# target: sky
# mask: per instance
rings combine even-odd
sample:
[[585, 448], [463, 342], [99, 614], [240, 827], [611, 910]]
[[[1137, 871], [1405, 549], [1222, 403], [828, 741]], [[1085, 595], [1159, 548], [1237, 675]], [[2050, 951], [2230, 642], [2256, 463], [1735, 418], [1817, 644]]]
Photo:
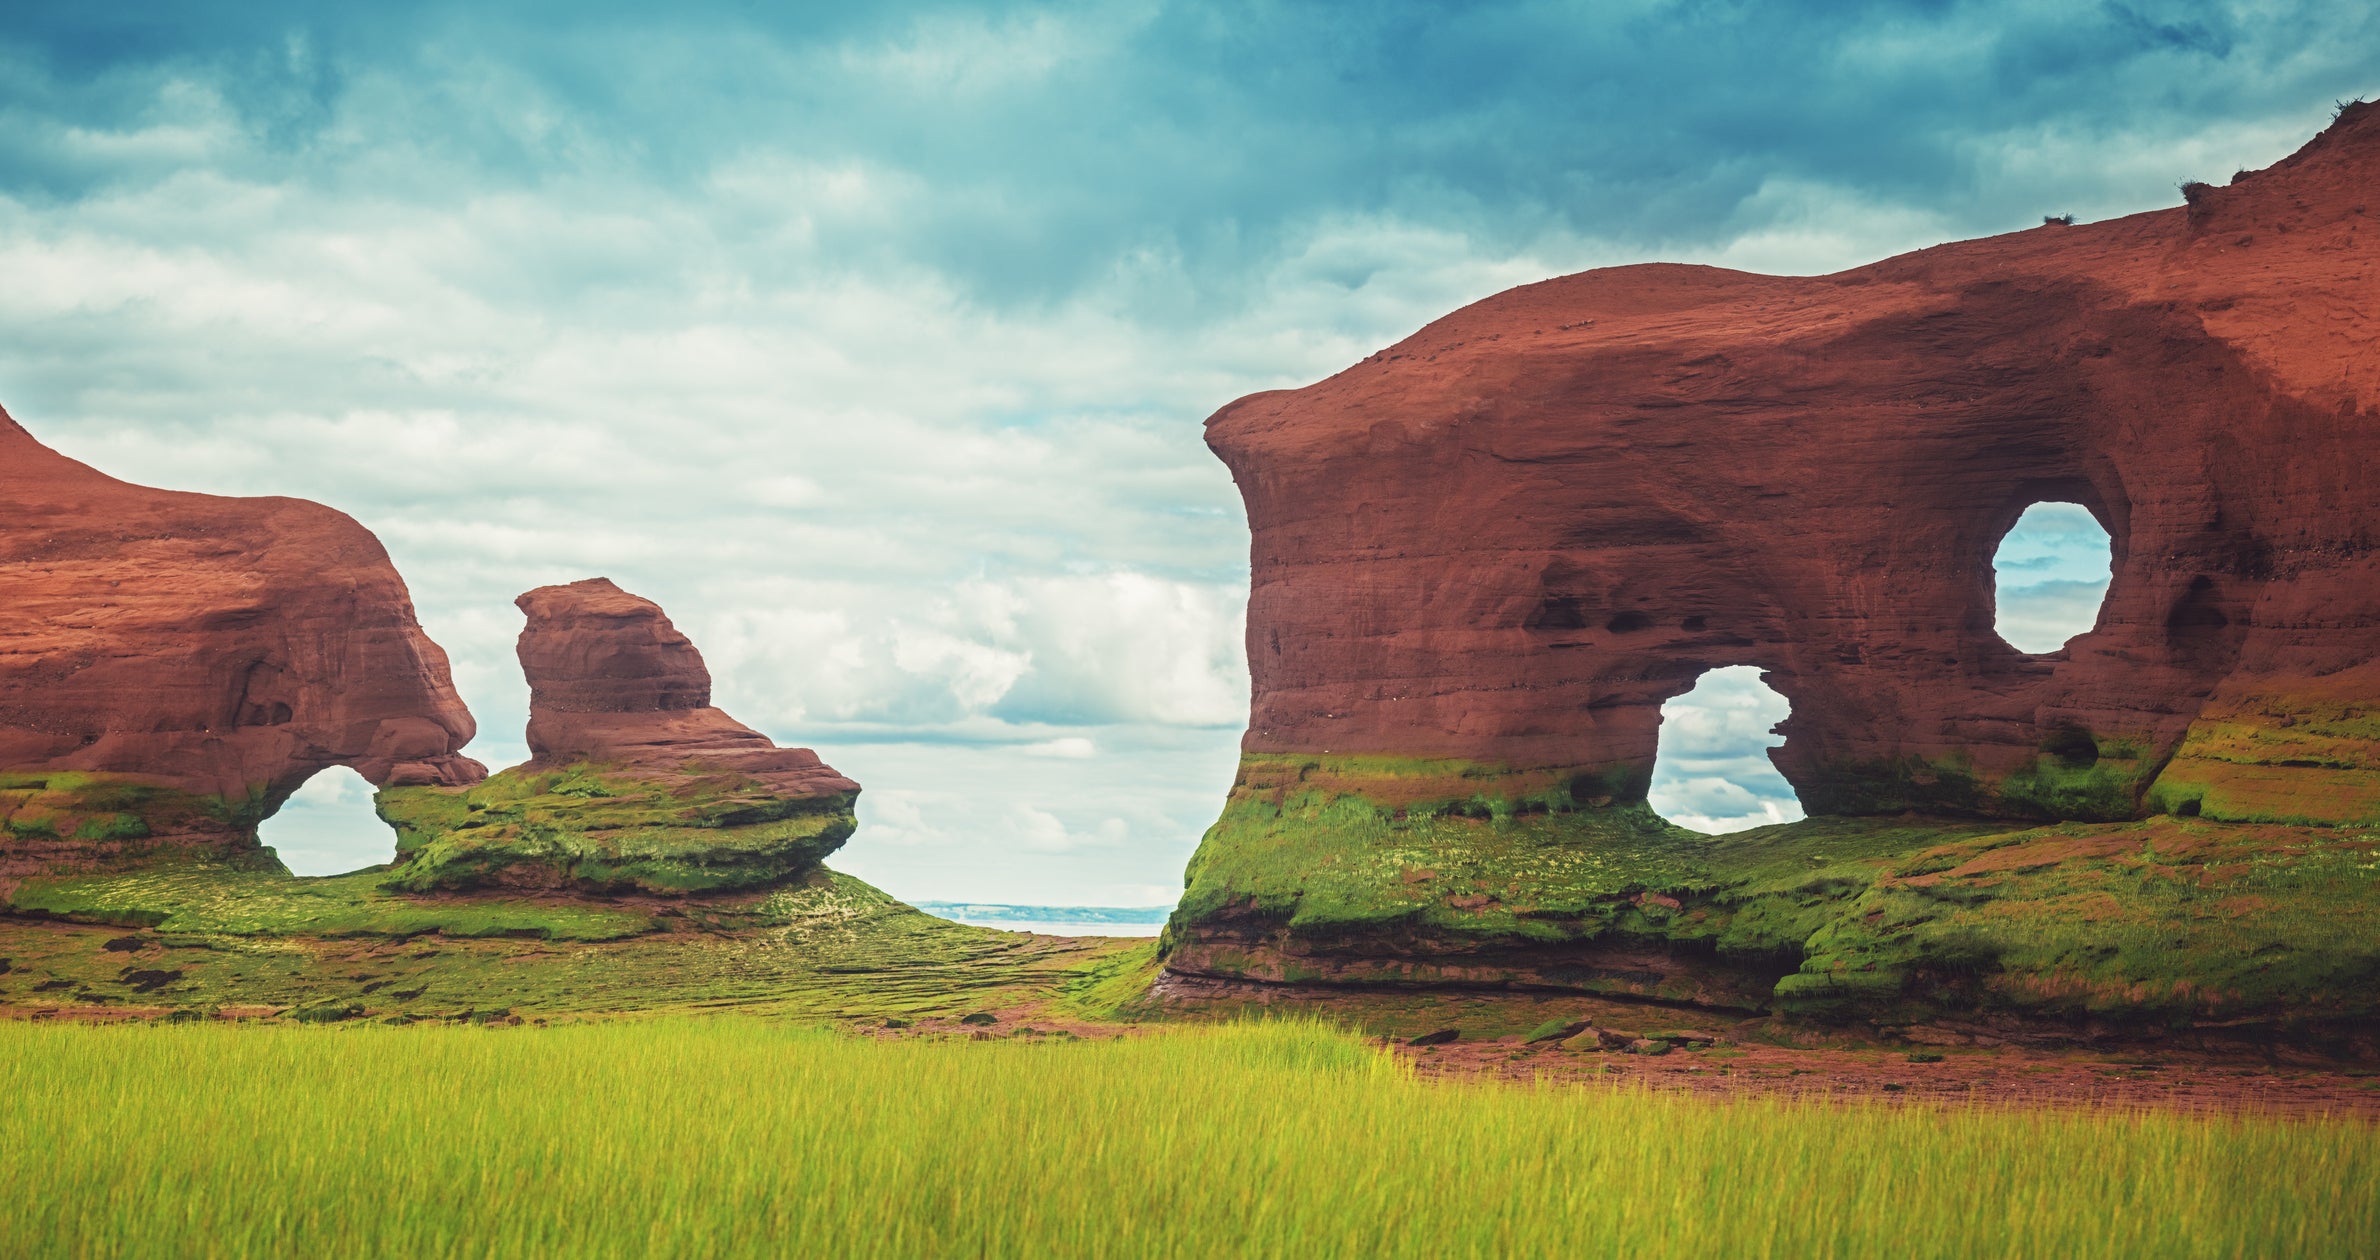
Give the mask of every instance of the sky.
[[[354, 514], [386, 543], [482, 726], [471, 752], [498, 767], [525, 757], [516, 593], [600, 573], [662, 604], [708, 656], [722, 708], [862, 781], [861, 829], [834, 864], [909, 898], [1098, 905], [1162, 904], [1228, 786], [1245, 709], [1246, 526], [1230, 479], [1201, 443], [1200, 420], [1242, 393], [1316, 381], [1456, 307], [1516, 284], [1597, 266], [1664, 258], [1783, 273], [1823, 273], [1939, 241], [2178, 204], [2177, 183], [2272, 163], [2320, 129], [2336, 101], [2380, 90], [2380, 13], [2367, 3], [1830, 3], [853, 5], [518, 3], [334, 6], [200, 0], [167, 6], [10, 6], [0, 26], [0, 402], [51, 445], [127, 479], [180, 489], [312, 497]], [[344, 771], [322, 775], [265, 837], [323, 870], [386, 858], [388, 845]], [[1729, 676], [1695, 768], [1759, 766], [1764, 709]], [[1672, 806], [1707, 823], [1762, 817], [1777, 798], [1746, 788]]]

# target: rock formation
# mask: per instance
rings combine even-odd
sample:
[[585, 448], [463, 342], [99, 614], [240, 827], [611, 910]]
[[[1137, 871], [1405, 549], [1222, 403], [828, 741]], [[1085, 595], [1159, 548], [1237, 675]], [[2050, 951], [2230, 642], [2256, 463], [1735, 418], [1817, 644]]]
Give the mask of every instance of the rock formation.
[[0, 412], [0, 822], [0, 874], [84, 863], [164, 844], [252, 848], [255, 826], [315, 772], [345, 764], [378, 785], [470, 784], [486, 771], [459, 751], [474, 734], [473, 720], [453, 687], [444, 653], [420, 630], [405, 586], [374, 536], [343, 513], [292, 498], [232, 498], [131, 486], [50, 450]]
[[[1208, 438], [1241, 487], [1253, 531], [1251, 752], [1455, 759], [1622, 801], [1643, 795], [1662, 705], [1714, 666], [1755, 665], [1794, 706], [1774, 761], [1814, 813], [1881, 813], [1916, 808], [2016, 817], [2109, 819], [2170, 806], [2243, 819], [2380, 820], [2380, 106], [2354, 105], [2297, 156], [2219, 187], [2189, 186], [2187, 207], [1933, 248], [1836, 275], [1799, 279], [1666, 264], [1612, 268], [1521, 287], [1465, 308], [1319, 385], [1240, 399], [1208, 421]], [[1994, 634], [1992, 552], [2024, 508], [2045, 499], [2085, 505], [2113, 535], [2114, 577], [2096, 628], [2055, 653], [2023, 654]]]
[[528, 618], [517, 649], [532, 695], [527, 737], [534, 757], [470, 790], [400, 789], [380, 793], [379, 809], [401, 834], [395, 886], [417, 890], [493, 884], [675, 893], [766, 886], [806, 872], [851, 834], [858, 784], [836, 773], [808, 749], [783, 748], [710, 705], [711, 678], [697, 649], [654, 604], [597, 578], [529, 591], [516, 601]]
[[674, 772], [690, 762], [738, 771], [779, 797], [794, 799], [857, 793], [859, 786], [828, 768], [810, 749], [785, 749], [711, 705], [711, 678], [699, 652], [654, 603], [623, 591], [606, 578], [530, 590], [516, 601], [528, 618], [516, 649], [533, 694], [526, 738], [534, 756], [524, 769], [547, 770], [588, 763]]
[[[2143, 1006], [2143, 992], [2205, 1015], [2233, 943], [2152, 966], [2058, 917], [1989, 912], [2013, 871], [1956, 844], [2031, 855], [2025, 825], [2069, 819], [2038, 868], [2144, 852], [2224, 851], [2230, 873], [2334, 853], [2337, 824], [2380, 824], [2380, 105], [2353, 105], [2297, 155], [2219, 187], [2188, 185], [2185, 207], [1942, 246], [1825, 277], [1767, 277], [1694, 266], [1624, 266], [1528, 285], [1464, 308], [1318, 385], [1242, 398], [1208, 420], [1208, 439], [1240, 486], [1252, 526], [1251, 713], [1239, 782], [1196, 856], [1166, 943], [1174, 980], [1576, 987], [1672, 1001], [1890, 1011], [1931, 985], [1988, 989], [2003, 958], [2076, 981], [1990, 1001]], [[1814, 817], [1808, 823], [1715, 842], [1668, 827], [1645, 806], [1662, 706], [1711, 668], [1752, 664], [1793, 705], [1772, 758]], [[2095, 628], [2052, 653], [2020, 653], [1994, 633], [1993, 551], [2026, 507], [2047, 499], [2085, 505], [2112, 535], [2113, 578]], [[2325, 979], [2269, 988], [2268, 1007], [2372, 993], [2364, 955], [2307, 943], [2288, 966]], [[2058, 895], [2096, 896], [2115, 922], [2196, 895], [2176, 883], [2135, 907], [2108, 896], [2142, 867], [2113, 861]], [[2338, 941], [2359, 900], [2341, 890], [2298, 942]], [[2185, 915], [2159, 941], [2199, 940]]]

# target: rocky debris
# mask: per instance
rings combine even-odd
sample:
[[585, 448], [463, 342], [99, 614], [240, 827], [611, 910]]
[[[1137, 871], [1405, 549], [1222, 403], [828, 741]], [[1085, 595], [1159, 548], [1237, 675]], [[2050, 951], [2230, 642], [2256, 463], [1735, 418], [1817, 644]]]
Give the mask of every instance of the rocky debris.
[[[1648, 1034], [1596, 1028], [1583, 1023], [1569, 1026], [1573, 1031], [1559, 1040], [1559, 1048], [1566, 1051], [1598, 1052], [1603, 1051], [1622, 1051], [1655, 1056], [1668, 1053], [1674, 1048], [1706, 1049], [1720, 1043], [1720, 1039], [1713, 1034], [1691, 1031], [1670, 1031]], [[1532, 1036], [1530, 1042], [1553, 1039]]]
[[1459, 1030], [1454, 1028], [1443, 1028], [1419, 1035], [1410, 1039], [1407, 1044], [1414, 1047], [1421, 1047], [1450, 1044], [1456, 1042], [1460, 1036]]
[[1590, 1024], [1583, 1020], [1565, 1022], [1558, 1020], [1549, 1020], [1534, 1030], [1524, 1038], [1524, 1044], [1537, 1044], [1550, 1041], [1562, 1041], [1579, 1035], [1590, 1030]]
[[475, 731], [440, 648], [420, 630], [407, 590], [375, 536], [351, 519], [322, 505], [290, 498], [235, 498], [152, 489], [119, 481], [47, 448], [0, 411], [0, 872], [78, 868], [173, 843], [253, 850], [256, 825], [317, 771], [345, 764], [376, 785], [477, 783], [485, 769], [459, 752]]
[[517, 651], [531, 688], [530, 760], [469, 789], [401, 788], [380, 792], [378, 811], [399, 830], [399, 863], [387, 881], [392, 888], [419, 892], [490, 885], [677, 894], [772, 886], [805, 874], [852, 833], [858, 784], [838, 774], [809, 749], [783, 748], [710, 704], [711, 678], [699, 653], [654, 604], [599, 578], [529, 591], [517, 601], [528, 618]]
[[[1241, 488], [1252, 529], [1250, 753], [1433, 758], [1491, 767], [1587, 803], [1641, 800], [1653, 765], [1660, 706], [1713, 667], [1753, 664], [1794, 706], [1773, 759], [1814, 814], [1950, 811], [2018, 818], [2121, 819], [2159, 808], [2248, 821], [2380, 822], [2380, 484], [2380, 106], [2357, 104], [2296, 155], [2168, 210], [1940, 246], [1827, 277], [1771, 277], [1679, 264], [1618, 267], [1527, 285], [1462, 309], [1321, 383], [1239, 399], [1208, 420], [1208, 439]], [[1994, 633], [1993, 550], [2024, 508], [2046, 499], [2085, 505], [2113, 535], [2114, 575], [2096, 628], [2056, 653], [2021, 653]]]

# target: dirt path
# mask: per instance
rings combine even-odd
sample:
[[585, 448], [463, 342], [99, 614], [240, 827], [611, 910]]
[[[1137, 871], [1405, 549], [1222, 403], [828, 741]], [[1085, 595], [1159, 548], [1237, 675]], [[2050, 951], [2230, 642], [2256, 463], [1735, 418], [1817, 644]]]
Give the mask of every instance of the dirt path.
[[1531, 1047], [1511, 1039], [1399, 1049], [1425, 1077], [1627, 1081], [1654, 1088], [1724, 1096], [1771, 1096], [2024, 1105], [2078, 1105], [2367, 1116], [2380, 1121], [2380, 1069], [2177, 1054], [2134, 1057], [2007, 1047], [1934, 1051], [1884, 1048], [1820, 1049], [1762, 1044], [1726, 1044], [1703, 1050], [1674, 1049], [1663, 1055], [1566, 1051], [1549, 1042]]

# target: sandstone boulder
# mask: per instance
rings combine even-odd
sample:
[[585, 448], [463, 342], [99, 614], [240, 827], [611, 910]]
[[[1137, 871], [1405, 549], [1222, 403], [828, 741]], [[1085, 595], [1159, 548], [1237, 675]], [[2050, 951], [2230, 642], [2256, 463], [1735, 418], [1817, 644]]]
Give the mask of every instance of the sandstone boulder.
[[805, 874], [852, 833], [858, 784], [836, 773], [808, 749], [782, 748], [710, 704], [711, 678], [698, 651], [656, 605], [598, 578], [530, 591], [516, 601], [528, 618], [517, 651], [531, 688], [530, 760], [469, 789], [399, 787], [378, 794], [378, 810], [399, 832], [399, 861], [390, 885], [419, 892], [490, 885], [672, 894], [764, 887]]

